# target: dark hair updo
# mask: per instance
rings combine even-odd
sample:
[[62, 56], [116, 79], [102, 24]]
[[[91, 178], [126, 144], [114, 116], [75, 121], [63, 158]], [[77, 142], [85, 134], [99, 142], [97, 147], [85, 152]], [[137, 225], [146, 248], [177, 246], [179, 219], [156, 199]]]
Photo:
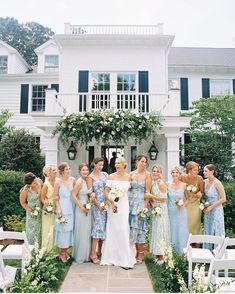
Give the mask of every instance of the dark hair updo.
[[27, 173], [26, 172], [24, 179], [24, 184], [27, 185], [31, 185], [36, 178], [37, 178], [36, 175], [35, 175], [31, 172]]

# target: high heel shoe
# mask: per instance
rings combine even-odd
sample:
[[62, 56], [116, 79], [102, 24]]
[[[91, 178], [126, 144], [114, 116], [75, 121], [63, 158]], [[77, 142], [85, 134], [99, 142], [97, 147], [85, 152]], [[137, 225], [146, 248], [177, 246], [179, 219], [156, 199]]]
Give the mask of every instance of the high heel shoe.
[[[144, 258], [144, 251], [139, 251], [137, 255], [136, 260], [137, 264], [141, 264], [143, 262]], [[140, 257], [140, 253], [141, 255], [143, 257]]]
[[95, 257], [91, 257], [90, 255], [90, 259], [92, 263], [97, 264], [99, 265], [100, 263], [100, 261], [97, 256]]

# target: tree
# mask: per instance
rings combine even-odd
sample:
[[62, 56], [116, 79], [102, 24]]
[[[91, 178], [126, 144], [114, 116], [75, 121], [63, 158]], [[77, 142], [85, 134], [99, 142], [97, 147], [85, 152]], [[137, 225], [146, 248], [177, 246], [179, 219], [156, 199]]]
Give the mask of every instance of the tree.
[[216, 165], [218, 170], [218, 175], [221, 180], [225, 179], [232, 171], [233, 154], [232, 147], [235, 141], [235, 96], [225, 96], [223, 97], [215, 97], [207, 99], [203, 99], [193, 102], [192, 121], [191, 119], [190, 127], [187, 131], [190, 136], [190, 142], [184, 146], [185, 154], [185, 162], [193, 160], [199, 163], [202, 167], [209, 163], [212, 163]]
[[9, 129], [10, 131], [10, 128], [5, 126], [5, 125], [8, 120], [12, 115], [8, 110], [2, 110], [0, 113], [0, 142], [2, 137], [2, 136], [6, 134]]
[[44, 158], [41, 154], [35, 141], [35, 137], [27, 131], [23, 129], [18, 130], [12, 130], [5, 135], [0, 143], [0, 169], [5, 170], [11, 170], [27, 172], [32, 172], [39, 176], [41, 175], [44, 164]]
[[5, 17], [7, 18], [0, 18], [0, 39], [8, 44], [17, 50], [31, 66], [37, 63], [37, 57], [34, 51], [34, 49], [49, 40], [54, 33], [50, 28], [42, 26], [41, 24], [34, 22], [28, 22], [24, 24], [20, 24], [17, 19], [13, 18]]

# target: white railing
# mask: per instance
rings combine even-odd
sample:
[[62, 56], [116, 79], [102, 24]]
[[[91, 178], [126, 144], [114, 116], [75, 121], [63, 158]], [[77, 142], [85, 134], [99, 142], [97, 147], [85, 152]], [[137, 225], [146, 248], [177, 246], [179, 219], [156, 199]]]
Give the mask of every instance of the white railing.
[[75, 94], [69, 93], [59, 94], [51, 90], [46, 92], [46, 96], [45, 115], [60, 115], [74, 113], [82, 113], [87, 111], [103, 109], [130, 109], [136, 112], [149, 112], [153, 111], [160, 112], [164, 115], [174, 116], [178, 116], [180, 112], [180, 96], [178, 91], [160, 94], [160, 93], [155, 94], [151, 93], [126, 93], [122, 92], [118, 93], [79, 93]]
[[70, 23], [65, 23], [65, 34], [84, 35], [84, 34], [95, 35], [156, 35], [163, 34], [163, 25], [164, 24], [160, 23], [156, 25], [70, 25]]

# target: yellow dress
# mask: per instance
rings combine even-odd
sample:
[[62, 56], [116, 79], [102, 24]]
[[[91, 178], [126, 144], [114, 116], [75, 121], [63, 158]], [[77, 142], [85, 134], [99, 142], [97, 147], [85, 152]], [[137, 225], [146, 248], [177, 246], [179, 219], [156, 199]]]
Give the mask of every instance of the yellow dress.
[[[46, 214], [48, 213], [43, 212], [42, 215], [42, 247], [45, 247], [47, 251], [49, 251], [53, 248], [54, 242], [54, 213]], [[54, 189], [50, 182], [49, 181], [45, 181], [45, 185], [47, 185], [47, 192], [46, 196], [48, 199], [49, 203], [53, 206], [53, 211], [54, 209], [54, 198], [53, 200]]]

